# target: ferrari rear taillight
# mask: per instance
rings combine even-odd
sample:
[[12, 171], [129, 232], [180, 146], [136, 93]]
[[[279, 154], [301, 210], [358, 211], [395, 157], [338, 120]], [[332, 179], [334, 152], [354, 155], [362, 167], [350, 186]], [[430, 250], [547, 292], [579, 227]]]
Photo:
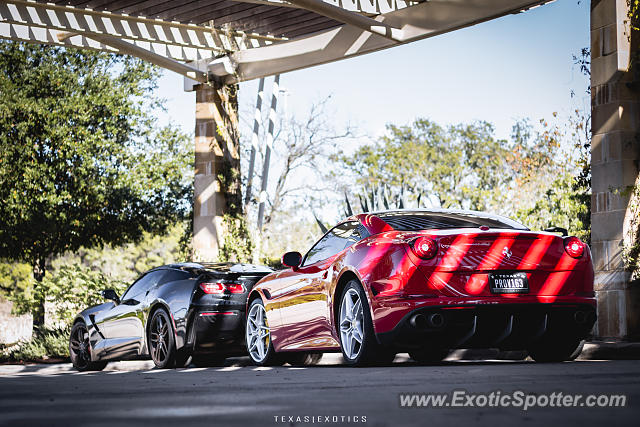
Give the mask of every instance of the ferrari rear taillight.
[[208, 282], [200, 284], [200, 288], [207, 294], [222, 294], [226, 293], [237, 294], [245, 293], [245, 289], [243, 285], [238, 283], [230, 283], [216, 282], [214, 283]]
[[412, 249], [415, 254], [422, 259], [426, 260], [434, 258], [437, 253], [437, 243], [433, 239], [426, 237], [418, 237], [412, 244]]
[[584, 251], [584, 244], [579, 238], [575, 237], [569, 237], [564, 240], [564, 249], [571, 257], [575, 258], [579, 258], [583, 255]]

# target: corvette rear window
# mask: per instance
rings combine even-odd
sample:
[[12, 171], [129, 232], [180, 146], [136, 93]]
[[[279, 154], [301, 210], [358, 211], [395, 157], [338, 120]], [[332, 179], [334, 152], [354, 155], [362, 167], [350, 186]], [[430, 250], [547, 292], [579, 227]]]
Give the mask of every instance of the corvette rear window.
[[514, 229], [527, 230], [527, 228], [520, 224], [507, 218], [502, 218], [493, 216], [489, 217], [484, 217], [477, 215], [462, 213], [427, 213], [423, 214], [415, 213], [410, 214], [395, 214], [379, 215], [380, 218], [390, 225], [393, 229], [404, 231], [415, 231], [433, 229], [468, 228], [477, 228], [481, 226], [486, 226], [491, 228], [506, 229]]

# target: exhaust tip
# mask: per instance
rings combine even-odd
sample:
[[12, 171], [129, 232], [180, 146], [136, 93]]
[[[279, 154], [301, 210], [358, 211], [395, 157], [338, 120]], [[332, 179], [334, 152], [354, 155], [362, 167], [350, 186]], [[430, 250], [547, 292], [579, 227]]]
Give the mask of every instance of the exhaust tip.
[[415, 328], [421, 329], [425, 329], [428, 326], [427, 319], [424, 315], [420, 314], [413, 315], [410, 319], [409, 323]]
[[578, 324], [582, 324], [586, 323], [587, 319], [587, 314], [583, 311], [579, 311], [581, 310], [574, 312], [574, 319]]
[[441, 313], [434, 313], [430, 315], [429, 315], [427, 319], [428, 325], [433, 328], [441, 328], [445, 323], [444, 315], [443, 317]]

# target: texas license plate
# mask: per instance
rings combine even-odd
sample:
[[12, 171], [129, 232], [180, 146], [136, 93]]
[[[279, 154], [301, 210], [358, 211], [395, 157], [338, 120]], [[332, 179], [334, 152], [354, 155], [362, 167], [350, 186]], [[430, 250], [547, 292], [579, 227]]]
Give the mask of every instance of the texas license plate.
[[502, 272], [500, 273], [493, 273], [489, 274], [489, 283], [491, 292], [497, 294], [529, 293], [529, 286], [526, 273], [522, 272]]

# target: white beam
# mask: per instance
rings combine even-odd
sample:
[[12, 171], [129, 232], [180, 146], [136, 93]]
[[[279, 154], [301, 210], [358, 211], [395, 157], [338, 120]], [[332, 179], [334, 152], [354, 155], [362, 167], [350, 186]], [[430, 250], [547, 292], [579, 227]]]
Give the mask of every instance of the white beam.
[[[209, 65], [209, 71], [226, 83], [250, 80], [322, 64], [377, 51], [397, 45], [395, 41], [349, 25], [345, 25], [309, 36], [263, 47], [239, 51], [212, 61]], [[402, 30], [402, 44], [434, 36], [528, 9], [534, 6], [547, 3], [551, 0], [431, 0], [413, 6], [380, 15], [375, 19], [391, 27]], [[410, 70], [414, 75], [417, 70]]]
[[[115, 37], [104, 35], [90, 35], [91, 39], [95, 40], [107, 46], [117, 49], [120, 53], [132, 55], [154, 64], [158, 66], [180, 74], [187, 78], [194, 80], [201, 83], [208, 83], [208, 79], [207, 72], [204, 72], [194, 67], [186, 65], [161, 55], [156, 54], [146, 49], [138, 47], [134, 44], [124, 41]], [[59, 39], [65, 39], [72, 35], [71, 33], [58, 35]]]
[[[0, 21], [0, 38], [9, 40], [45, 44], [66, 46], [112, 52], [117, 52], [117, 50], [103, 44], [81, 34], [74, 35], [65, 39], [64, 35], [71, 32], [16, 24], [12, 24]], [[212, 60], [212, 51], [207, 49], [199, 49], [191, 47], [169, 46], [162, 44], [128, 40], [127, 41], [141, 48], [146, 49], [151, 52], [171, 59], [183, 61], [196, 61], [204, 59]]]
[[[51, 31], [69, 32], [90, 38], [101, 37], [106, 35], [122, 39], [141, 48], [149, 49], [152, 53], [183, 61], [192, 61], [216, 56], [228, 52], [230, 46], [239, 46], [243, 48], [259, 47], [285, 39], [201, 26], [126, 15], [24, 0], [9, 0], [0, 2], [0, 23], [2, 34], [15, 34], [11, 36], [2, 36], [14, 40], [59, 44], [51, 35]], [[86, 42], [75, 39], [69, 44], [85, 48]]]
[[304, 9], [309, 10], [343, 23], [354, 26], [363, 30], [385, 37], [394, 41], [401, 42], [403, 38], [402, 30], [392, 27], [374, 19], [352, 12], [331, 4], [322, 0], [286, 0], [289, 2], [299, 6]]
[[[375, 15], [405, 8], [422, 2], [427, 0], [368, 0], [364, 1], [354, 0], [323, 0], [324, 2], [348, 11], [362, 13], [366, 15]], [[293, 8], [299, 8], [301, 7], [285, 0], [232, 0], [238, 2]]]

